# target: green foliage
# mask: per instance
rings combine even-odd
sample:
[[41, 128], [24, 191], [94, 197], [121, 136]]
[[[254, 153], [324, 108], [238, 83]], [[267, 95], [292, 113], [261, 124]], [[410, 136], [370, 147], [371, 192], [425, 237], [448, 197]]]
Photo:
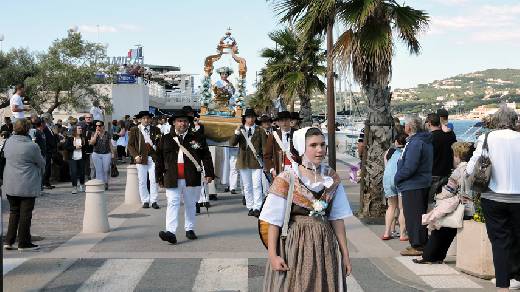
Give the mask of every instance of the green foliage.
[[[477, 107], [482, 105], [492, 107], [503, 102], [520, 102], [520, 70], [516, 69], [490, 69], [488, 70], [463, 74], [441, 80], [436, 80], [427, 84], [420, 84], [415, 88], [406, 90], [413, 92], [411, 99], [404, 101], [393, 101], [393, 111], [397, 113], [412, 113], [417, 106], [420, 106], [427, 111], [434, 110], [442, 106], [444, 102], [454, 100], [458, 101], [459, 105], [455, 106], [451, 111], [466, 113]], [[444, 101], [437, 101], [436, 97], [444, 97]]]
[[23, 83], [28, 78], [36, 75], [38, 70], [34, 54], [27, 49], [23, 48], [15, 49], [14, 48], [7, 52], [0, 52], [0, 95], [3, 95], [3, 99], [0, 103], [2, 108], [9, 104], [9, 98], [7, 94], [8, 89], [15, 86], [17, 84]]
[[88, 42], [82, 39], [81, 34], [70, 32], [67, 37], [54, 41], [47, 51], [38, 55], [38, 73], [26, 80], [31, 106], [39, 113], [44, 111], [51, 113], [58, 107], [66, 109], [79, 109], [85, 107], [93, 100], [98, 100], [110, 112], [111, 106], [108, 98], [92, 85], [108, 82], [96, 78], [96, 73], [107, 73], [110, 77], [115, 71], [115, 67], [108, 67], [100, 61], [106, 56], [105, 48], [101, 45]]
[[485, 223], [485, 219], [482, 208], [481, 203], [481, 194], [476, 194], [474, 198], [474, 200], [475, 212], [473, 216], [473, 220], [477, 222]]
[[[262, 96], [258, 99], [269, 100], [282, 96], [286, 104], [291, 104], [299, 96], [301, 104], [310, 104], [310, 97], [314, 92], [324, 92], [325, 84], [319, 78], [325, 74], [326, 69], [323, 65], [325, 58], [325, 52], [320, 48], [321, 40], [318, 36], [307, 39], [303, 38], [294, 31], [288, 28], [272, 32], [268, 35], [276, 44], [275, 48], [266, 48], [261, 51], [261, 56], [267, 59], [266, 66], [261, 71], [261, 80], [258, 86], [258, 94]], [[311, 121], [310, 113], [302, 118]]]

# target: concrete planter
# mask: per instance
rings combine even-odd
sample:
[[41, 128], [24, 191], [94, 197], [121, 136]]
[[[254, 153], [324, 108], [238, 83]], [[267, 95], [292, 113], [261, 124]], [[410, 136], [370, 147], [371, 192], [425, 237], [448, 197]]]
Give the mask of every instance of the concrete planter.
[[486, 227], [484, 223], [476, 222], [472, 220], [465, 220], [463, 228], [458, 230], [457, 239], [456, 267], [463, 272], [480, 278], [487, 279], [494, 278], [495, 273], [493, 263], [493, 258], [491, 244], [488, 238]]

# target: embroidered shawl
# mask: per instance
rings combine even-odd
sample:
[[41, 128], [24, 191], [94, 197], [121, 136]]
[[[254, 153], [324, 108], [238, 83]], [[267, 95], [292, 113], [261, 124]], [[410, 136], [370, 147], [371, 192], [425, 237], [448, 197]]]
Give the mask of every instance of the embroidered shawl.
[[[291, 171], [295, 177], [294, 184], [293, 203], [301, 207], [309, 210], [313, 210], [312, 203], [315, 198], [311, 191], [308, 190], [297, 177], [292, 170], [286, 170], [278, 175], [274, 180], [269, 190], [269, 193], [283, 198], [287, 199], [289, 187], [290, 175]], [[325, 189], [320, 199], [326, 201], [330, 205], [331, 202], [341, 181], [339, 176], [333, 169], [329, 168], [326, 176], [332, 177], [333, 183], [331, 186]]]

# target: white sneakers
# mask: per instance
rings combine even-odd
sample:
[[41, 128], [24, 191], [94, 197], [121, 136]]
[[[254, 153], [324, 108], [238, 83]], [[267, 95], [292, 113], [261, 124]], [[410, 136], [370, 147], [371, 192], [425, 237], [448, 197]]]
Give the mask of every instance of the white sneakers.
[[[514, 280], [516, 279], [511, 279], [510, 281], [510, 285], [509, 289], [512, 290], [520, 290], [520, 281]], [[496, 278], [494, 278], [490, 281], [494, 284], [496, 284]]]
[[73, 187], [73, 189], [71, 193], [73, 194], [77, 194], [79, 192], [84, 192], [85, 190], [85, 186], [80, 184], [79, 186], [75, 187]]

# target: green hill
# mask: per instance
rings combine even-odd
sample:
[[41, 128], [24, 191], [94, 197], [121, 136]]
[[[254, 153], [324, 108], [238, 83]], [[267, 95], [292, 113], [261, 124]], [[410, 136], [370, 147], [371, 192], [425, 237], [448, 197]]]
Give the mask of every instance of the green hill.
[[406, 113], [413, 112], [427, 112], [442, 106], [450, 108], [455, 112], [467, 112], [480, 105], [494, 105], [503, 102], [520, 102], [520, 69], [488, 69], [488, 70], [462, 74], [449, 78], [441, 80], [437, 80], [428, 84], [419, 84], [416, 88], [400, 89], [394, 90], [393, 95], [392, 104], [394, 112]]

